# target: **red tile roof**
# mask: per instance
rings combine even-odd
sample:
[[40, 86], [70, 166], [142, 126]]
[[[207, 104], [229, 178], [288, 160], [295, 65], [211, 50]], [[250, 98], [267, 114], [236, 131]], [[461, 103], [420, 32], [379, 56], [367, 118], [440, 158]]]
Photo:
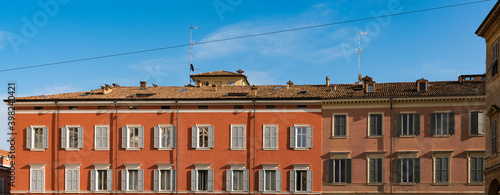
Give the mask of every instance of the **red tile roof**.
[[244, 75], [228, 71], [219, 70], [219, 71], [206, 72], [202, 73], [196, 74], [191, 75], [191, 77], [196, 76], [194, 77], [207, 76], [243, 76], [244, 78]]

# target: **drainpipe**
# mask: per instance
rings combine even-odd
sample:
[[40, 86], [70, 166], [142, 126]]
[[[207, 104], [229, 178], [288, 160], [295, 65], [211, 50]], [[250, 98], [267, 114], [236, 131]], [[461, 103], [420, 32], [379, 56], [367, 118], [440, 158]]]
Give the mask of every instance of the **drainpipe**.
[[[57, 152], [57, 185], [57, 194], [59, 194], [59, 179], [60, 167], [59, 151], [61, 146], [60, 145], [60, 141], [56, 141], [57, 143], [55, 144], [59, 146], [56, 148]], [[54, 140], [59, 140], [57, 139], [61, 136], [57, 136], [57, 135], [59, 131], [59, 111], [58, 100], [55, 100], [56, 109], [57, 109], [56, 116], [57, 114], [57, 127], [55, 132], [56, 134], [56, 139]]]
[[175, 100], [176, 106], [176, 122], [175, 141], [176, 159], [176, 166], [175, 166], [177, 169], [177, 174], [175, 174], [176, 179], [175, 180], [175, 186], [176, 194], [178, 194], [178, 184], [179, 166], [178, 152], [179, 150], [178, 145], [178, 141], [179, 123], [179, 111], [178, 100]]
[[[254, 112], [254, 116], [253, 123], [254, 121], [253, 132], [253, 143], [254, 141], [253, 150], [253, 165], [252, 169], [253, 169], [254, 176], [253, 180], [255, 181], [256, 176], [255, 169], [256, 151], [256, 101], [254, 97], [253, 102]], [[256, 194], [256, 191], [255, 182], [253, 188], [253, 194]]]
[[[393, 116], [393, 99], [391, 95], [390, 97], [390, 125], [391, 123], [390, 130], [390, 181], [389, 179], [390, 187], [390, 194], [392, 194], [393, 186], [393, 176], [392, 172], [393, 156], [393, 135], [394, 131]], [[394, 173], [395, 175], [395, 172]]]
[[118, 163], [117, 165], [118, 155], [117, 153], [118, 149], [118, 119], [117, 104], [117, 100], [114, 100], [115, 112], [115, 140], [116, 144], [115, 151], [115, 170], [116, 180], [115, 178], [116, 187], [115, 194], [117, 194], [118, 188], [118, 180], [119, 182], [118, 175], [118, 168], [117, 170]]

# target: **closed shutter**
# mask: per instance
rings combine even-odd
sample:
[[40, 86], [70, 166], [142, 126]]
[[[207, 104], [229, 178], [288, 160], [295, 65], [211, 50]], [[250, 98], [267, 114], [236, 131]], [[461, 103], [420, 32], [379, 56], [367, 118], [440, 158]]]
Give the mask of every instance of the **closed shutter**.
[[207, 181], [208, 185], [207, 185], [208, 187], [208, 191], [213, 191], [214, 185], [214, 171], [212, 170], [208, 170], [208, 183]]
[[282, 188], [282, 171], [280, 170], [276, 170], [276, 191], [280, 192]]
[[232, 170], [228, 169], [227, 171], [226, 169], [226, 191], [232, 191]]
[[43, 148], [47, 149], [48, 147], [48, 127], [43, 127], [43, 136], [42, 134], [43, 140]]
[[31, 176], [30, 180], [31, 178], [30, 185], [30, 189], [31, 191], [35, 190], [36, 184], [36, 170], [31, 170]]
[[102, 146], [106, 148], [109, 148], [109, 143], [108, 145], [109, 141], [108, 142], [109, 138], [109, 126], [104, 127], [101, 129], [103, 129], [103, 133], [102, 138], [103, 136], [102, 142]]
[[295, 190], [295, 178], [296, 178], [295, 174], [295, 170], [290, 170], [290, 182], [289, 184], [290, 192], [294, 192]]
[[379, 158], [378, 160], [377, 158], [376, 174], [377, 172], [377, 182], [383, 182], [382, 173], [383, 175], [383, 158]]
[[382, 131], [383, 131], [382, 126], [382, 114], [380, 114], [379, 116], [378, 114], [377, 121], [377, 135], [381, 135], [383, 134]]
[[477, 182], [476, 176], [478, 171], [476, 169], [477, 164], [476, 159], [478, 158], [470, 158], [470, 182]]
[[68, 130], [67, 127], [62, 127], [61, 130], [61, 148], [67, 148], [67, 138], [68, 132], [67, 134]]
[[143, 191], [144, 185], [144, 171], [141, 169], [139, 169], [138, 172], [138, 191]]
[[310, 149], [311, 148], [313, 147], [313, 127], [311, 126], [307, 126], [306, 139], [306, 147]]
[[191, 136], [192, 146], [193, 150], [195, 148], [197, 148], [197, 141], [198, 133], [197, 133], [198, 131], [197, 126], [192, 126], [192, 132]]
[[276, 136], [278, 136], [278, 132], [277, 125], [272, 125], [270, 129], [271, 129], [271, 147], [277, 148], [278, 147], [277, 142], [278, 137]]
[[478, 112], [477, 122], [479, 123], [477, 123], [478, 129], [478, 134], [484, 135], [484, 112]]
[[191, 169], [191, 191], [194, 191], [192, 192], [196, 191], [196, 184], [197, 178], [196, 180], [197, 173], [195, 169]]
[[333, 183], [333, 170], [334, 160], [332, 159], [328, 159], [327, 161], [328, 167], [327, 166], [328, 175], [327, 182], [329, 183]]
[[243, 169], [243, 191], [248, 192], [249, 190], [249, 170], [245, 169], [244, 171]]
[[33, 128], [31, 127], [27, 127], [26, 132], [26, 147], [27, 149], [31, 149], [32, 147], [32, 140]]
[[126, 176], [127, 178], [127, 172], [124, 168], [121, 172], [121, 189], [122, 191], [126, 191], [127, 190], [126, 186], [127, 188], [126, 184], [128, 183], [126, 183], [127, 179]]
[[122, 127], [122, 148], [126, 149], [128, 145], [127, 142], [127, 133], [128, 129], [125, 125], [125, 127]]
[[139, 148], [144, 148], [144, 128], [143, 126], [139, 126], [138, 128], [139, 132]]
[[345, 160], [346, 164], [346, 183], [351, 183], [352, 179], [351, 172], [352, 174], [352, 159], [347, 159]]
[[339, 136], [340, 134], [340, 115], [334, 115], [334, 136]]
[[72, 170], [66, 170], [65, 173], [65, 190], [69, 191], [72, 190]]
[[96, 170], [91, 170], [90, 173], [90, 190], [92, 191], [96, 191], [96, 174], [97, 176]]
[[74, 188], [72, 189], [76, 190], [79, 190], [79, 180], [78, 182], [79, 174], [79, 170], [77, 169], [78, 170], [74, 170], [73, 179]]
[[209, 126], [208, 131], [209, 129], [208, 145], [209, 148], [213, 148], [214, 146], [214, 126]]
[[106, 172], [107, 172], [107, 182], [106, 180], [107, 184], [107, 189], [105, 190], [111, 191], [113, 186], [111, 185], [113, 185], [112, 180], [113, 182], [113, 170], [108, 169]]
[[414, 182], [416, 183], [420, 183], [420, 160], [419, 158], [415, 158], [414, 161]]
[[415, 114], [414, 115], [414, 129], [415, 135], [420, 135], [420, 115], [421, 114], [417, 113]]
[[435, 181], [438, 182], [443, 182], [442, 169], [443, 171], [443, 161], [442, 163], [443, 159], [441, 158], [435, 158]]
[[477, 173], [476, 177], [477, 181], [481, 183], [482, 181], [483, 183], [483, 158], [476, 158], [477, 160], [477, 168], [476, 175]]
[[258, 187], [259, 191], [262, 191], [260, 192], [264, 191], [264, 186], [265, 188], [264, 184], [265, 186], [264, 179], [265, 175], [264, 174], [264, 170], [259, 170], [258, 173], [259, 180]]
[[171, 178], [170, 183], [171, 189], [173, 192], [176, 188], [176, 170], [172, 169], [171, 172]]
[[239, 147], [244, 148], [245, 148], [246, 139], [246, 135], [245, 126], [240, 126], [242, 127], [239, 127], [240, 134], [239, 143], [240, 143]]
[[170, 147], [175, 148], [176, 148], [176, 138], [177, 140], [176, 132], [176, 126], [172, 126], [171, 136], [171, 140], [172, 146]]
[[449, 123], [448, 127], [449, 129], [449, 134], [452, 135], [455, 133], [455, 113], [452, 112], [448, 114], [449, 118]]
[[376, 182], [376, 161], [377, 159], [370, 158], [369, 161], [369, 182], [371, 183]]
[[346, 129], [347, 120], [346, 115], [341, 115], [340, 124], [340, 135], [343, 136], [347, 136], [347, 127]]
[[371, 136], [376, 135], [376, 121], [377, 123], [376, 119], [377, 119], [376, 115], [373, 114], [369, 116], [369, 122], [370, 120], [369, 126], [369, 130], [371, 131], [369, 131]]
[[312, 192], [313, 178], [313, 170], [307, 170], [307, 180], [306, 189], [308, 192]]
[[101, 148], [103, 147], [102, 143], [103, 135], [102, 136], [103, 132], [103, 128], [101, 127], [97, 127], [96, 125], [95, 130], [95, 144], [94, 142], [95, 148]]
[[238, 140], [239, 142], [238, 135], [239, 134], [238, 127], [236, 126], [232, 126], [231, 132], [232, 138], [232, 143], [231, 147], [234, 148], [240, 147], [239, 146]]
[[396, 114], [396, 134], [397, 136], [401, 135], [402, 129], [401, 122], [402, 114]]
[[291, 126], [290, 129], [290, 148], [295, 148], [296, 140], [296, 128], [295, 126]]
[[38, 170], [38, 176], [37, 174], [38, 178], [37, 176], [38, 183], [39, 185], [38, 190], [43, 191], [44, 189], [44, 170]]
[[154, 187], [154, 191], [159, 191], [160, 182], [159, 180], [160, 170], [156, 169], [153, 171], [154, 177], [154, 184], [153, 182]]
[[401, 183], [401, 171], [402, 159], [398, 158], [395, 161], [395, 169], [396, 169], [395, 173], [396, 171], [395, 176], [395, 182], [397, 183]]
[[474, 134], [478, 134], [478, 116], [479, 112], [471, 112], [471, 117], [470, 122], [471, 124], [470, 123], [471, 132], [469, 133]]
[[448, 179], [449, 173], [449, 158], [443, 158], [442, 167], [442, 182], [449, 182], [449, 177]]
[[154, 129], [154, 148], [159, 148], [160, 142], [159, 144], [160, 140], [159, 135], [160, 131], [160, 127], [159, 126], [155, 126]]
[[435, 135], [436, 134], [435, 130], [436, 132], [436, 115], [435, 113], [431, 113], [430, 116], [430, 133], [431, 135]]
[[84, 142], [83, 144], [84, 140], [84, 128], [82, 127], [78, 127], [78, 148], [81, 148], [79, 149], [83, 148]]

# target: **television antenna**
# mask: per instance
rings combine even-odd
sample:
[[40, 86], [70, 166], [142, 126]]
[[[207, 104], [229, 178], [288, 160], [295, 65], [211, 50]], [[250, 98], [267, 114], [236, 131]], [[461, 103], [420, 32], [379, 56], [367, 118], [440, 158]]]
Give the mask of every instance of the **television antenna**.
[[362, 53], [362, 49], [360, 43], [362, 34], [363, 35], [367, 35], [367, 32], [363, 32], [362, 29], [359, 33], [358, 48], [356, 48], [356, 49], [358, 56], [358, 79], [360, 83], [361, 81], [362, 75], [360, 73], [360, 57]]
[[[190, 71], [190, 75], [192, 75], [192, 74], [195, 70], [194, 71], [194, 67], [192, 63], [192, 58], [194, 58], [194, 55], [192, 53], [192, 46], [196, 45], [195, 44], [193, 40], [192, 39], [192, 33], [193, 29], [200, 29], [200, 27], [192, 25], [190, 27], [190, 36], [189, 45], [189, 49], [190, 55], [189, 53]], [[192, 81], [191, 77], [190, 76], [190, 86]]]

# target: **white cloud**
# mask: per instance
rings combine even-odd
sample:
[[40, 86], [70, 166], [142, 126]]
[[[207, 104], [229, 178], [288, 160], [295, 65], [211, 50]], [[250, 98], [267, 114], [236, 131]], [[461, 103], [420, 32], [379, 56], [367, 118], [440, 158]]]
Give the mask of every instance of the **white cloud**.
[[[277, 80], [275, 79], [277, 78], [276, 73], [274, 73], [270, 71], [247, 71], [246, 70], [245, 75], [247, 75], [249, 82], [252, 85], [266, 85], [272, 83], [278, 84]], [[282, 83], [283, 85], [286, 83]]]
[[7, 44], [9, 40], [8, 40], [10, 37], [10, 32], [4, 31], [0, 31], [0, 49], [6, 48], [5, 47]]

